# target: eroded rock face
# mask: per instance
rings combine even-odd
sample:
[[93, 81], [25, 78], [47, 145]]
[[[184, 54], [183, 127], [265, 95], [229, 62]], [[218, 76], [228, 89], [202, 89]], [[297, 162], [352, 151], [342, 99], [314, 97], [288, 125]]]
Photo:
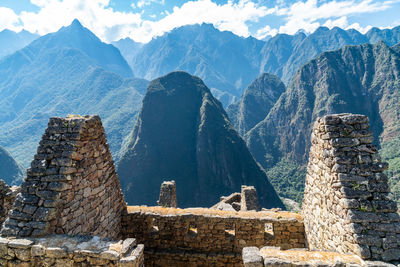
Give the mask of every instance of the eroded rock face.
[[31, 166], [27, 171], [27, 176], [21, 186], [21, 193], [17, 195], [12, 209], [1, 232], [2, 236], [42, 236], [50, 234], [67, 234], [71, 235], [86, 234], [115, 238], [119, 237], [121, 230], [121, 215], [125, 207], [124, 200], [100, 118], [96, 116], [74, 116], [66, 118], [50, 118], [47, 128], [43, 136]]
[[312, 146], [310, 150], [303, 205], [304, 222], [308, 244], [310, 249], [337, 251], [337, 252], [355, 254], [365, 259], [389, 261], [400, 259], [400, 219], [395, 202], [391, 200], [387, 177], [383, 172], [389, 165], [382, 162], [375, 145], [372, 145], [373, 139], [369, 126], [368, 117], [362, 115], [340, 114], [338, 115], [328, 115], [320, 118], [315, 122], [311, 138]]

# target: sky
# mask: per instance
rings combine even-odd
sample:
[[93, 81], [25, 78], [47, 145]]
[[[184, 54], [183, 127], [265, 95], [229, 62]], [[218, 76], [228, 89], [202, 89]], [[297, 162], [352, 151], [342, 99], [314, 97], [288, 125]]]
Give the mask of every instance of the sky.
[[310, 34], [322, 25], [331, 28], [336, 26], [346, 29], [353, 28], [365, 34], [371, 27], [390, 28], [400, 25], [400, 0], [293, 0], [289, 1], [279, 0], [193, 0], [189, 1], [177, 0], [31, 0], [0, 0], [0, 30], [7, 29], [19, 32], [23, 29], [42, 35], [56, 31], [63, 26], [67, 26], [76, 18], [106, 43], [128, 37], [135, 41], [145, 43], [154, 38], [181, 26], [199, 23], [210, 23], [220, 30], [227, 30], [243, 37], [251, 36], [260, 39], [280, 33], [294, 34], [300, 30]]

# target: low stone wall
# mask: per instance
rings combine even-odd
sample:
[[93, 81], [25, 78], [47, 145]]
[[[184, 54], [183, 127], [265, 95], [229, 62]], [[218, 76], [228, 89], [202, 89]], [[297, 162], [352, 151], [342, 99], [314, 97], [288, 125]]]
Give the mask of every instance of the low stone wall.
[[137, 245], [135, 239], [129, 239], [117, 241], [112, 241], [95, 237], [84, 236], [76, 237], [72, 237], [56, 235], [52, 235], [44, 238], [15, 239], [7, 238], [0, 238], [0, 266], [11, 266], [26, 267], [33, 266], [37, 267], [46, 266], [61, 266], [65, 267], [86, 266], [113, 266], [140, 267], [144, 266], [144, 262], [143, 245]]
[[125, 208], [125, 203], [101, 121], [98, 116], [73, 116], [65, 118], [50, 118], [49, 122], [30, 167], [27, 171], [27, 176], [21, 186], [21, 192], [16, 198], [8, 219], [5, 222], [1, 234], [5, 236], [44, 236], [50, 234], [67, 234], [71, 235], [88, 234], [104, 237], [119, 238], [122, 212]]
[[362, 260], [358, 255], [342, 254], [337, 252], [315, 251], [311, 251], [303, 249], [283, 250], [276, 247], [264, 247], [260, 249], [256, 247], [247, 247], [243, 249], [242, 255], [244, 267], [302, 267], [306, 266], [327, 267], [349, 266], [354, 267], [364, 267], [368, 266], [373, 267], [397, 267], [395, 265], [382, 262], [366, 261]]
[[[210, 254], [222, 255], [236, 255], [231, 257], [226, 256], [226, 259], [231, 258], [230, 263], [232, 264], [240, 262], [242, 249], [246, 246], [254, 246], [261, 247], [266, 245], [282, 247], [286, 249], [305, 247], [304, 228], [301, 215], [285, 212], [246, 212], [224, 211], [200, 208], [182, 209], [155, 207], [130, 206], [122, 219], [122, 225], [125, 232], [124, 237], [133, 237], [145, 245], [146, 261], [151, 258], [154, 262], [165, 260], [169, 257], [158, 257], [156, 251], [181, 251], [184, 258], [185, 253], [192, 253], [203, 254], [203, 260], [207, 259]], [[191, 262], [187, 257], [186, 262]]]
[[174, 250], [163, 250], [145, 249], [145, 266], [162, 267], [206, 267], [210, 266], [219, 267], [238, 267], [243, 266], [243, 264], [239, 253], [203, 253], [194, 251]]
[[343, 114], [325, 116], [315, 121], [311, 140], [312, 144], [307, 172], [303, 205], [303, 214], [308, 244], [310, 249], [334, 251], [359, 255], [362, 259], [382, 260], [386, 262], [400, 260], [400, 217], [397, 211], [396, 203], [391, 199], [387, 176], [383, 172], [389, 165], [381, 161], [377, 147], [372, 144], [373, 140], [367, 117], [362, 115]]

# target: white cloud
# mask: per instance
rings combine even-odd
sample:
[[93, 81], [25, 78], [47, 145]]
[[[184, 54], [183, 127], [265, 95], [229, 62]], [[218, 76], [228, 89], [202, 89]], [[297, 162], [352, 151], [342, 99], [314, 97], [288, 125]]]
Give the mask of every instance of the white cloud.
[[329, 27], [354, 28], [364, 32], [369, 26], [363, 28], [357, 22], [349, 25], [348, 18], [355, 15], [374, 12], [388, 9], [392, 5], [400, 0], [386, 0], [382, 1], [370, 0], [336, 0], [330, 1], [300, 0], [290, 5], [285, 6], [284, 1], [278, 1], [275, 7], [269, 7], [258, 4], [263, 1], [247, 0], [229, 0], [224, 4], [218, 4], [213, 0], [193, 0], [185, 2], [179, 6], [175, 6], [170, 12], [166, 11], [161, 13], [162, 18], [156, 22], [151, 15], [149, 20], [143, 18], [143, 8], [153, 3], [166, 4], [166, 0], [139, 0], [131, 3], [131, 8], [142, 10], [126, 12], [115, 11], [110, 5], [110, 0], [31, 0], [31, 3], [39, 7], [39, 12], [22, 12], [18, 14], [8, 8], [0, 7], [0, 29], [7, 28], [14, 30], [26, 29], [32, 32], [43, 34], [56, 31], [63, 26], [69, 25], [73, 19], [78, 18], [83, 25], [92, 31], [103, 40], [108, 41], [129, 37], [136, 41], [147, 42], [153, 38], [180, 26], [199, 23], [210, 23], [219, 29], [231, 31], [237, 35], [246, 37], [250, 35], [249, 25], [257, 22], [268, 15], [279, 16], [285, 21], [279, 28], [273, 28], [269, 25], [265, 25], [255, 30], [255, 36], [259, 38], [280, 33], [293, 34], [302, 29], [308, 32], [312, 32], [322, 25]]
[[[139, 0], [136, 5], [135, 7], [142, 8], [146, 6], [148, 6], [154, 3], [162, 4], [163, 5], [165, 4], [165, 0]], [[134, 5], [135, 4], [132, 4], [132, 8]]]
[[369, 25], [365, 27], [360, 26], [360, 24], [358, 23], [354, 23], [350, 25], [345, 28], [346, 30], [350, 29], [354, 29], [364, 34], [369, 31], [372, 27], [373, 26]]
[[282, 33], [295, 34], [298, 30], [303, 29], [308, 32], [312, 32], [321, 25], [321, 21], [329, 26], [347, 27], [347, 16], [351, 16], [359, 14], [371, 13], [388, 9], [395, 1], [383, 1], [363, 0], [359, 1], [355, 0], [335, 1], [325, 2], [319, 5], [317, 0], [308, 0], [304, 2], [300, 1], [293, 4], [289, 7], [278, 10], [277, 15], [284, 16], [287, 22], [279, 28], [279, 32]]
[[322, 25], [331, 29], [335, 27], [346, 28], [348, 25], [348, 21], [346, 15], [335, 20], [333, 20], [329, 19]]
[[21, 30], [21, 27], [17, 24], [19, 24], [19, 19], [17, 15], [13, 10], [5, 7], [0, 7], [0, 31], [4, 29], [8, 29], [12, 30], [17, 31]]
[[87, 27], [103, 40], [111, 40], [120, 36], [128, 33], [130, 28], [139, 26], [141, 22], [141, 15], [136, 13], [130, 13], [114, 11], [109, 5], [109, 0], [93, 0], [89, 1], [75, 0], [65, 0], [61, 1], [55, 0], [31, 0], [32, 3], [40, 7], [39, 12], [22, 12], [19, 16], [24, 28], [32, 32], [36, 32], [40, 34], [44, 34], [56, 31], [61, 27], [70, 24], [73, 19], [77, 18], [86, 27]]
[[237, 4], [229, 0], [227, 4], [219, 5], [209, 0], [199, 0], [197, 1], [188, 1], [180, 7], [174, 7], [172, 12], [162, 19], [156, 22], [148, 21], [143, 21], [142, 25], [143, 27], [131, 30], [133, 35], [145, 37], [143, 41], [148, 41], [150, 36], [158, 36], [177, 27], [190, 24], [203, 23], [211, 23], [220, 30], [228, 30], [238, 35], [246, 37], [250, 35], [247, 22], [252, 21], [256, 21], [260, 18], [273, 13], [275, 9], [269, 9], [263, 6], [258, 6], [254, 3], [248, 0], [240, 0]]
[[278, 33], [278, 29], [274, 29], [272, 28], [268, 25], [266, 25], [266, 26], [256, 31], [255, 37], [261, 40], [268, 36], [274, 36]]

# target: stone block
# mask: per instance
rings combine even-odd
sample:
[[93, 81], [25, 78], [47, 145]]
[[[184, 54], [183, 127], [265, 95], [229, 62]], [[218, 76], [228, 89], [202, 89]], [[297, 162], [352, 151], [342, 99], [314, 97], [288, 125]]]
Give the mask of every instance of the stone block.
[[256, 247], [244, 247], [242, 251], [242, 255], [243, 263], [244, 267], [262, 267], [264, 266], [263, 259], [258, 248]]
[[164, 181], [161, 186], [159, 199], [156, 203], [160, 206], [167, 207], [172, 207], [176, 208], [177, 206], [176, 190], [175, 181]]
[[248, 186], [242, 185], [241, 190], [241, 210], [244, 211], [249, 211], [251, 210], [258, 211], [260, 210], [260, 206], [258, 200], [257, 192], [254, 186]]

